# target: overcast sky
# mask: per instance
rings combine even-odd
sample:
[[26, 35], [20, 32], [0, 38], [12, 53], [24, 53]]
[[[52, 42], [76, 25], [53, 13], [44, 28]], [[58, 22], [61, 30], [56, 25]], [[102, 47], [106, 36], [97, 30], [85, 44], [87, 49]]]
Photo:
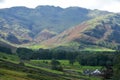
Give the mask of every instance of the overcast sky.
[[16, 6], [24, 6], [28, 7], [33, 8], [39, 5], [50, 5], [59, 6], [63, 8], [69, 7], [72, 6], [77, 6], [86, 8], [90, 9], [94, 9], [105, 10], [113, 12], [120, 12], [120, 0], [0, 0], [0, 8], [6, 8]]

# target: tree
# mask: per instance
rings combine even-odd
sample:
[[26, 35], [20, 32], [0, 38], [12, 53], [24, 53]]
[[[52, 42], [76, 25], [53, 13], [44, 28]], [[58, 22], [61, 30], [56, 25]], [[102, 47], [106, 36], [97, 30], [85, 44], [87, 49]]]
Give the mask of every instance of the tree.
[[67, 59], [68, 59], [70, 64], [73, 65], [75, 61], [77, 54], [73, 52], [69, 52], [68, 54], [67, 52]]
[[23, 48], [18, 48], [17, 51], [16, 51], [21, 60], [30, 60], [31, 56], [32, 58], [33, 51], [31, 49]]
[[[110, 65], [104, 67], [106, 68], [102, 70], [102, 74], [103, 80], [110, 79], [112, 79], [113, 75], [113, 70], [112, 66], [108, 66]], [[117, 78], [116, 80], [118, 80]]]
[[12, 53], [11, 49], [6, 47], [0, 46], [0, 52], [3, 52], [8, 54], [12, 54]]
[[79, 64], [83, 65], [94, 66], [108, 66], [106, 65], [112, 66], [113, 64], [114, 54], [112, 53], [113, 54], [104, 52], [100, 53], [100, 52], [95, 53], [91, 53], [87, 52], [88, 53], [80, 53], [77, 57], [77, 62], [78, 60]]
[[52, 59], [51, 63], [53, 71], [54, 70], [63, 71], [63, 69], [61, 65], [60, 66], [60, 62], [54, 59]]
[[120, 80], [120, 51], [118, 52], [117, 52], [114, 62], [114, 73], [113, 80]]

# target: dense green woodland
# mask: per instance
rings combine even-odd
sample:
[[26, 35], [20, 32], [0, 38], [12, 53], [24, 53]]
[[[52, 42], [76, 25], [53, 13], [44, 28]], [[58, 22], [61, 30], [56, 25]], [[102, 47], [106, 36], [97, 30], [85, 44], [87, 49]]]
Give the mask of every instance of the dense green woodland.
[[57, 50], [41, 49], [34, 51], [30, 49], [22, 48], [18, 48], [17, 51], [18, 56], [23, 60], [31, 60], [29, 59], [37, 60], [35, 59], [40, 60], [41, 60], [45, 59], [43, 60], [47, 59], [45, 60], [52, 59], [65, 60], [69, 60], [70, 64], [75, 64], [73, 63], [77, 61], [82, 65], [96, 66], [100, 66], [113, 65], [114, 60], [115, 52], [98, 52], [82, 51], [67, 51], [63, 50], [65, 51]]
[[[28, 60], [32, 59], [37, 60], [35, 59], [39, 60], [46, 59], [46, 60], [51, 59], [66, 60], [69, 60], [70, 64], [74, 64], [75, 61], [77, 61], [82, 65], [98, 66], [113, 65], [115, 54], [116, 56], [116, 52], [98, 52], [82, 51], [68, 51], [62, 50], [64, 51], [58, 50], [56, 50], [52, 49], [54, 50], [45, 49], [33, 50], [25, 48], [18, 48], [17, 50], [17, 54], [20, 58], [22, 60]], [[12, 54], [11, 50], [8, 48], [0, 47], [0, 52], [6, 52], [4, 53]]]
[[120, 53], [119, 51], [115, 57], [115, 58], [114, 62], [115, 60], [114, 67], [114, 73], [113, 80], [119, 80], [120, 78]]

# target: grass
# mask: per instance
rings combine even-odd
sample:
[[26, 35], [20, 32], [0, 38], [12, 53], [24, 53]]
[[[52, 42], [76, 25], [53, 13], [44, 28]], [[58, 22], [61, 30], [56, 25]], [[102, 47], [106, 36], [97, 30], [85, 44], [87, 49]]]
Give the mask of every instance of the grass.
[[46, 71], [42, 69], [29, 66], [22, 66], [19, 64], [17, 64], [10, 62], [0, 59], [0, 65], [1, 63], [0, 68], [0, 80], [65, 80], [64, 77], [57, 74], [54, 74], [50, 72]]
[[[98, 66], [82, 66], [77, 62], [74, 63], [74, 65], [69, 64], [69, 61], [67, 60], [59, 60], [59, 61], [64, 68], [71, 69], [82, 69], [80, 70], [89, 69], [96, 69], [96, 68], [100, 69], [102, 67]], [[48, 66], [50, 65], [51, 60], [31, 60], [32, 63], [45, 65], [45, 66]], [[42, 62], [46, 62], [44, 61], [48, 62], [47, 65], [46, 65], [47, 64]]]
[[90, 47], [83, 49], [86, 51], [108, 51], [112, 52], [116, 50], [114, 50], [102, 47]]
[[[4, 53], [0, 53], [1, 57], [0, 55], [0, 80], [68, 80], [66, 79], [71, 80], [78, 80], [82, 79], [91, 80], [99, 80], [99, 78], [97, 77], [92, 77], [86, 76], [82, 74], [83, 70], [87, 69], [91, 69], [93, 70], [102, 68], [99, 66], [82, 66], [78, 64], [80, 63], [76, 62], [74, 64], [74, 65], [69, 64], [69, 61], [67, 60], [59, 60], [59, 61], [61, 64], [64, 70], [63, 72], [54, 70], [51, 70], [51, 63], [50, 65], [51, 60], [35, 60], [25, 61], [25, 66], [21, 66], [18, 64], [19, 60], [19, 58], [17, 56], [13, 55], [9, 55]], [[7, 58], [4, 58], [5, 57]]]
[[31, 67], [36, 68], [49, 72], [57, 74], [62, 74], [64, 73], [60, 71], [52, 70], [47, 68], [41, 67], [39, 65], [39, 67], [32, 64], [26, 63], [25, 64], [25, 65]]
[[11, 54], [7, 54], [2, 52], [0, 52], [0, 59], [3, 59], [8, 61], [17, 62], [19, 61], [19, 57], [15, 55]]
[[34, 80], [32, 79], [31, 79], [27, 77], [27, 73], [23, 72], [14, 71], [14, 70], [5, 69], [1, 68], [3, 69], [0, 68], [0, 74], [2, 74], [2, 76], [0, 76], [0, 80]]
[[0, 73], [3, 73], [7, 75], [20, 76], [21, 77], [26, 76], [26, 74], [22, 72], [18, 72], [17, 70], [17, 72], [15, 71], [4, 69], [0, 69]]
[[35, 50], [41, 48], [45, 49], [49, 48], [43, 45], [37, 44], [39, 45], [35, 45], [27, 46], [29, 48]]
[[[51, 63], [50, 65], [51, 60], [31, 60], [29, 64], [33, 65], [35, 66], [33, 67], [38, 66], [35, 68], [40, 68], [41, 69], [49, 72], [63, 75], [67, 77], [71, 77], [69, 76], [79, 79], [84, 79], [88, 80], [86, 79], [91, 80], [100, 80], [100, 78], [96, 77], [92, 77], [86, 76], [82, 74], [83, 70], [90, 69], [90, 70], [101, 69], [101, 67], [99, 66], [82, 66], [78, 64], [80, 63], [76, 62], [75, 61], [74, 65], [69, 64], [69, 61], [67, 60], [59, 60], [59, 61], [61, 64], [64, 70], [64, 72], [57, 71], [53, 70], [52, 71], [50, 67]], [[35, 63], [37, 65], [34, 65]], [[48, 63], [43, 63], [46, 62]]]
[[96, 27], [96, 25], [100, 25], [102, 20], [107, 21], [108, 19], [107, 18], [111, 16], [113, 16], [113, 14], [109, 14], [107, 15], [99, 16], [95, 18], [88, 21], [86, 22], [91, 26], [86, 30], [90, 30]]

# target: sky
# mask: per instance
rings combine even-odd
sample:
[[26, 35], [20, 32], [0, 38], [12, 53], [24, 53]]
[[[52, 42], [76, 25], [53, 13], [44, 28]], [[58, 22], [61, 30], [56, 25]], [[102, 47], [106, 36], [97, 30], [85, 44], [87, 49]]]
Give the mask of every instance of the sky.
[[0, 8], [7, 8], [15, 6], [25, 6], [30, 8], [34, 8], [39, 5], [46, 5], [59, 6], [63, 8], [76, 6], [90, 9], [95, 9], [104, 10], [112, 12], [120, 12], [120, 0], [0, 0]]

